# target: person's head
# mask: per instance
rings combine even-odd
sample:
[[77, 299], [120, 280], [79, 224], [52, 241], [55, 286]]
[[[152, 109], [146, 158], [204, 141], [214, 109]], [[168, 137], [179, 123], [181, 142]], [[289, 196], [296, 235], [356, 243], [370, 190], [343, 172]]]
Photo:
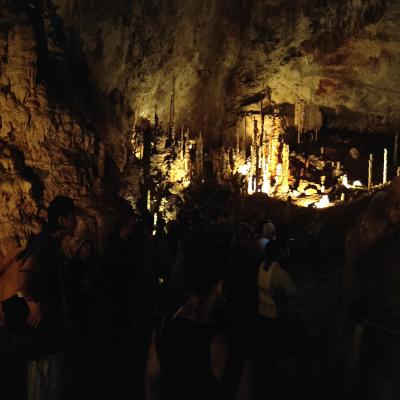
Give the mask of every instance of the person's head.
[[242, 222], [238, 225], [237, 234], [237, 238], [240, 243], [248, 243], [253, 235], [253, 231], [251, 227], [248, 225]]
[[195, 233], [194, 235], [184, 242], [184, 260], [185, 258], [184, 275], [186, 292], [188, 296], [193, 295], [197, 296], [202, 302], [207, 301], [208, 297], [219, 298], [222, 294], [222, 284], [224, 277], [224, 270], [226, 263], [223, 259], [223, 253], [214, 239], [208, 236]]
[[276, 229], [273, 223], [272, 222], [268, 222], [264, 224], [262, 230], [262, 235], [266, 238], [270, 240], [274, 239], [276, 235]]
[[75, 226], [76, 222], [75, 211], [75, 206], [73, 201], [71, 198], [63, 196], [56, 196], [49, 205], [47, 212], [47, 222], [46, 226], [49, 233], [54, 233], [61, 237], [63, 237], [69, 234], [73, 233]]

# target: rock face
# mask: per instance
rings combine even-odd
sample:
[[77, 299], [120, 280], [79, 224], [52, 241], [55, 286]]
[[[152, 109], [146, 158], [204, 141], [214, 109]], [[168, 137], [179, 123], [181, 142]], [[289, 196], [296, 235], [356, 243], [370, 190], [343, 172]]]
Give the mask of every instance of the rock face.
[[[110, 106], [118, 110], [126, 133], [139, 116], [152, 117], [155, 104], [162, 122], [167, 122], [174, 75], [176, 79], [176, 118], [178, 125], [186, 125], [197, 133], [200, 129], [214, 141], [221, 132], [231, 135], [238, 112], [247, 108], [263, 96], [275, 103], [295, 103], [299, 98], [324, 108], [325, 125], [359, 131], [384, 131], [399, 126], [400, 115], [395, 105], [400, 95], [400, 79], [397, 73], [400, 61], [400, 4], [395, 0], [252, 0], [248, 1], [226, 0], [209, 0], [198, 2], [187, 0], [158, 1], [52, 0], [46, 2], [46, 18], [64, 34], [65, 55], [69, 63], [78, 53], [84, 56], [92, 83], [100, 92], [112, 100]], [[54, 27], [48, 35], [54, 43], [55, 31]]]
[[92, 187], [101, 188], [101, 157], [99, 157], [99, 143], [93, 132], [88, 129], [60, 104], [50, 101], [46, 83], [38, 81], [38, 45], [36, 35], [28, 16], [17, 9], [8, 8], [2, 1], [0, 16], [0, 115], [1, 122], [0, 139], [0, 254], [15, 246], [25, 243], [30, 234], [41, 228], [40, 218], [49, 202], [57, 195], [66, 195], [72, 197], [87, 208], [95, 208], [93, 199], [96, 194]]
[[400, 79], [398, 74], [400, 59], [400, 6], [397, 0], [251, 0], [205, 0], [200, 2], [186, 0], [0, 0], [0, 115], [1, 119], [0, 142], [1, 182], [0, 239], [3, 247], [23, 241], [38, 222], [38, 215], [55, 194], [67, 194], [81, 201], [101, 194], [104, 174], [114, 171], [116, 187], [133, 176], [137, 182], [140, 174], [132, 158], [131, 140], [134, 126], [142, 116], [153, 119], [154, 107], [165, 129], [169, 119], [170, 97], [175, 82], [175, 128], [188, 127], [196, 136], [201, 129], [207, 143], [217, 142], [221, 133], [232, 143], [240, 112], [256, 108], [260, 99], [264, 98], [264, 105], [289, 104], [288, 110], [301, 99], [310, 107], [321, 107], [325, 126], [375, 132], [393, 130], [400, 126], [400, 114], [395, 106], [400, 96]]

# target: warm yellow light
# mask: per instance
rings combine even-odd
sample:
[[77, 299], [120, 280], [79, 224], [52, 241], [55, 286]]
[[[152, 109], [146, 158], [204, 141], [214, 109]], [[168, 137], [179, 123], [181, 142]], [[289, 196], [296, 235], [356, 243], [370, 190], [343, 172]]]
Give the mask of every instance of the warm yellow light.
[[327, 195], [324, 195], [315, 205], [316, 208], [325, 208], [330, 206], [331, 204]]
[[351, 188], [351, 185], [349, 185], [347, 175], [343, 175], [342, 180], [343, 187], [344, 185], [347, 188]]
[[249, 195], [253, 194], [252, 180], [251, 177], [248, 180], [248, 187], [247, 191]]
[[249, 171], [250, 171], [251, 165], [249, 161], [245, 162], [247, 163], [241, 165], [238, 169], [238, 172], [242, 175], [248, 175]]
[[263, 177], [262, 192], [267, 194], [270, 195], [271, 189], [269, 175], [267, 171], [268, 167], [267, 165], [267, 167], [264, 171]]

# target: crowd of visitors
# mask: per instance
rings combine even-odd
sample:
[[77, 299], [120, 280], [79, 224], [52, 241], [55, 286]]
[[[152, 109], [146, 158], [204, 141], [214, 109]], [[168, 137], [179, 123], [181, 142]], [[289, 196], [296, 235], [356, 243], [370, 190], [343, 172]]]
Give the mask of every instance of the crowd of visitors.
[[[276, 226], [269, 220], [262, 220], [249, 224], [223, 212], [204, 214], [197, 210], [183, 212], [167, 225], [161, 218], [154, 227], [148, 215], [139, 216], [130, 210], [118, 220], [99, 261], [93, 238], [87, 236], [82, 239], [73, 255], [65, 256], [60, 242], [67, 235], [73, 235], [75, 222], [75, 206], [70, 198], [56, 197], [49, 206], [47, 223], [42, 232], [0, 266], [0, 288], [7, 285], [8, 277], [19, 273], [8, 298], [0, 298], [0, 382], [14, 400], [28, 396], [30, 400], [95, 398], [170, 399], [263, 399], [277, 389], [277, 355], [288, 317], [288, 299], [296, 294], [296, 288], [284, 267], [290, 257], [287, 240], [287, 228]], [[10, 381], [10, 371], [18, 371], [27, 384], [25, 394]], [[26, 375], [16, 365], [28, 364]]]

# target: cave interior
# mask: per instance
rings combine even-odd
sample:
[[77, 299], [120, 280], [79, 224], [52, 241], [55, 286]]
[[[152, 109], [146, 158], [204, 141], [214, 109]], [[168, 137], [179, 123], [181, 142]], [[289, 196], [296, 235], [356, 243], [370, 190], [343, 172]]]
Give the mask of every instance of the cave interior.
[[[248, 226], [259, 241], [263, 224], [271, 221], [282, 229], [290, 255], [285, 265], [299, 291], [291, 306], [290, 336], [278, 361], [278, 399], [302, 394], [313, 397], [379, 399], [399, 397], [400, 279], [398, 257], [400, 218], [399, 138], [400, 126], [400, 3], [396, 0], [59, 0], [0, 0], [0, 301], [8, 256], [17, 248], [25, 248], [46, 224], [49, 205], [56, 196], [71, 197], [78, 208], [75, 230], [61, 241], [67, 259], [75, 259], [84, 243], [91, 242], [94, 279], [104, 279], [104, 263], [114, 229], [131, 215], [147, 227], [155, 254], [161, 251], [157, 239], [161, 231], [170, 239], [180, 224], [195, 231], [208, 224], [221, 242], [233, 232], [223, 251], [230, 253], [241, 223]], [[152, 398], [145, 389], [145, 367], [151, 330], [171, 299], [170, 277], [154, 260], [151, 281], [145, 289], [155, 295], [136, 300], [153, 303], [152, 317], [132, 318], [130, 338], [118, 328], [125, 348], [112, 345], [120, 340], [106, 329], [89, 340], [84, 329], [73, 332], [75, 342], [88, 342], [97, 356], [85, 356], [86, 367], [96, 372], [81, 379], [78, 385], [81, 398], [101, 398], [130, 389], [133, 398]], [[48, 398], [31, 391], [32, 382], [39, 379], [20, 357], [1, 357], [3, 327], [0, 307], [0, 383], [13, 400]], [[101, 286], [88, 310], [97, 330], [107, 286]], [[165, 260], [172, 270], [180, 254], [168, 241], [173, 257]], [[134, 352], [131, 365], [116, 352]], [[108, 345], [112, 355], [99, 356]], [[238, 393], [239, 398], [263, 398]], [[84, 351], [72, 341], [76, 353]]]

